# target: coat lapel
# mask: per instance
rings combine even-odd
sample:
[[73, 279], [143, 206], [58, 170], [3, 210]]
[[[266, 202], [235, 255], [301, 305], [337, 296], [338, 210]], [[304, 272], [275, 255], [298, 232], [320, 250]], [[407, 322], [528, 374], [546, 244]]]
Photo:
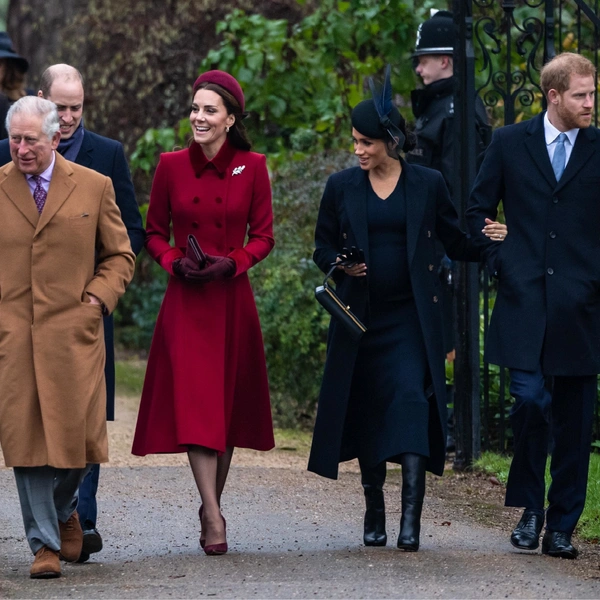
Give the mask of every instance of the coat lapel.
[[592, 128], [588, 128], [579, 130], [573, 150], [562, 176], [556, 187], [556, 191], [558, 191], [571, 180], [586, 163], [595, 152], [595, 144], [593, 143], [596, 137], [596, 130]]
[[48, 224], [73, 191], [76, 185], [72, 178], [73, 171], [68, 161], [56, 152], [56, 160], [45, 205], [37, 224], [36, 235]]
[[91, 144], [88, 133], [84, 128], [84, 134], [82, 144], [80, 149], [75, 159], [75, 163], [92, 169], [94, 146]]
[[0, 174], [0, 186], [9, 199], [31, 224], [33, 228], [37, 227], [40, 218], [31, 192], [27, 183], [26, 177], [15, 166], [12, 162], [3, 168]]
[[369, 259], [369, 246], [367, 216], [367, 174], [361, 170], [357, 170], [349, 182], [349, 193], [344, 195], [347, 213], [351, 228], [354, 234], [358, 248], [363, 250], [367, 264]]
[[525, 141], [525, 145], [536, 165], [550, 185], [554, 188], [556, 185], [556, 179], [551, 165], [545, 140], [543, 121], [544, 113], [541, 114], [530, 120], [528, 124], [527, 133], [529, 136]]
[[405, 198], [407, 211], [407, 255], [409, 264], [411, 264], [415, 254], [420, 229], [425, 213], [427, 202], [427, 196], [424, 192], [426, 183], [422, 181], [417, 171], [409, 164], [402, 160], [404, 183]]

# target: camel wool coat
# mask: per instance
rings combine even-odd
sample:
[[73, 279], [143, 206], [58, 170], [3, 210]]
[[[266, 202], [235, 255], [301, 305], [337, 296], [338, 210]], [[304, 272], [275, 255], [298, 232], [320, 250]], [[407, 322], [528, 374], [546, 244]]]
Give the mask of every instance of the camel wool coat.
[[0, 169], [0, 288], [0, 441], [7, 467], [31, 467], [48, 465], [57, 468], [83, 468], [87, 464], [108, 461], [104, 371], [105, 353], [101, 307], [90, 303], [88, 293], [100, 299], [108, 313], [112, 312], [133, 275], [135, 260], [109, 178], [70, 162], [55, 153], [55, 165], [44, 210], [39, 216], [25, 176], [11, 163]]

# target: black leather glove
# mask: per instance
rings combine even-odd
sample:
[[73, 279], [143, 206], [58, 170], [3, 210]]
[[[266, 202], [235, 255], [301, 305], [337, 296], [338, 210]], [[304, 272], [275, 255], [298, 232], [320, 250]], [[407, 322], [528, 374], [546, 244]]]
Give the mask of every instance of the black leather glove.
[[203, 269], [190, 273], [185, 276], [187, 280], [197, 282], [205, 282], [223, 279], [230, 277], [235, 273], [236, 267], [235, 261], [228, 257], [214, 256], [206, 254], [207, 260], [206, 265]]

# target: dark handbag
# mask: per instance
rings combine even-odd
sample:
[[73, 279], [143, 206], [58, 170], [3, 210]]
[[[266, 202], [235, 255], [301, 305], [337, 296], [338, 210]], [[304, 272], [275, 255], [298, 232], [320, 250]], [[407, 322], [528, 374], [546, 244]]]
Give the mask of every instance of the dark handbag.
[[323, 285], [319, 286], [315, 289], [315, 296], [318, 302], [336, 319], [344, 326], [353, 338], [358, 341], [367, 330], [364, 324], [354, 315], [350, 309], [339, 297], [333, 288], [328, 284], [328, 280], [338, 265], [334, 265], [326, 275], [323, 281]]

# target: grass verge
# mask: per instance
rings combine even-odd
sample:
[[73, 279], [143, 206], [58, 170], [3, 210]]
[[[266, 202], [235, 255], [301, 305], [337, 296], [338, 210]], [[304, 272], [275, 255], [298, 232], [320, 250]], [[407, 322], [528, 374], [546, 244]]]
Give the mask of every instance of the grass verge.
[[[586, 502], [585, 508], [577, 527], [577, 534], [584, 539], [595, 542], [600, 541], [600, 454], [591, 453], [590, 460]], [[484, 452], [474, 465], [474, 469], [481, 471], [487, 474], [496, 476], [502, 484], [506, 484], [511, 461], [510, 457], [489, 452]], [[546, 488], [548, 488], [551, 482], [548, 460], [546, 471]]]

